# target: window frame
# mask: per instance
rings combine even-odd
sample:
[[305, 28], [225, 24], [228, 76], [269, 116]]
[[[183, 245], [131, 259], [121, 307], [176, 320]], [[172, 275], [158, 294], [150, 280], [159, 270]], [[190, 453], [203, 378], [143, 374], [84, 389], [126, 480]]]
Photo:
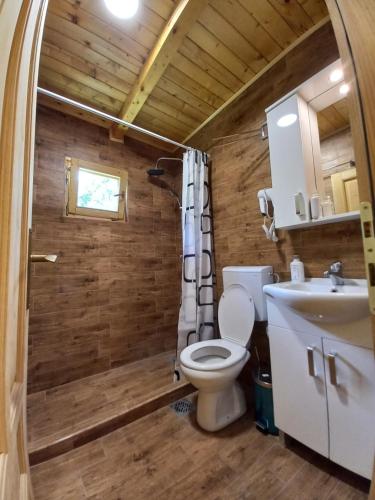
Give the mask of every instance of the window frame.
[[[65, 157], [66, 179], [66, 216], [77, 216], [110, 220], [123, 220], [127, 221], [128, 172], [125, 170], [71, 157]], [[81, 168], [104, 175], [114, 176], [120, 178], [119, 202], [117, 212], [112, 211], [83, 207], [79, 207], [77, 203], [78, 192], [79, 174], [80, 167]]]

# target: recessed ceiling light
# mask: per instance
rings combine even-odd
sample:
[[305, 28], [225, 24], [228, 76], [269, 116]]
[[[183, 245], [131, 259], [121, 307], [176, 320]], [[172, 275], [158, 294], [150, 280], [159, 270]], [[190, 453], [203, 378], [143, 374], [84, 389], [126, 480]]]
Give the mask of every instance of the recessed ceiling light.
[[104, 0], [104, 2], [109, 11], [115, 16], [122, 19], [126, 19], [130, 18], [134, 16], [138, 9], [139, 4], [139, 0]]
[[339, 89], [340, 94], [345, 96], [346, 95], [347, 95], [350, 89], [349, 85], [345, 83], [341, 85]]
[[297, 115], [293, 113], [289, 114], [287, 114], [283, 116], [277, 121], [277, 125], [280, 127], [287, 127], [291, 125], [296, 122], [297, 118]]
[[334, 70], [330, 73], [330, 77], [329, 77], [331, 82], [336, 82], [340, 81], [343, 77], [343, 70], [340, 68]]

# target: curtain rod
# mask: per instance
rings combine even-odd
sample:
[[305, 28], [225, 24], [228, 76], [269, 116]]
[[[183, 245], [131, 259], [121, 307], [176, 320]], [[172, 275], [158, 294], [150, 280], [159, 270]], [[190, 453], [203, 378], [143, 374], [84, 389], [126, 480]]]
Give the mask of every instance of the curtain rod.
[[186, 150], [192, 150], [192, 148], [168, 138], [123, 120], [91, 107], [78, 102], [72, 99], [65, 97], [53, 92], [38, 86], [37, 89], [38, 92], [54, 99], [68, 104], [72, 106], [98, 116], [107, 120], [109, 120], [137, 131], [144, 134], [155, 138], [162, 141], [169, 143]]

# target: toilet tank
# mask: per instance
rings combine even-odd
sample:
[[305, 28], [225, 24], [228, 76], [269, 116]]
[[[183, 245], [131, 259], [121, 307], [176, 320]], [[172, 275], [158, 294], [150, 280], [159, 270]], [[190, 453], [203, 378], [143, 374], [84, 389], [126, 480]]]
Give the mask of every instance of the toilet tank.
[[255, 321], [266, 321], [267, 317], [266, 300], [263, 291], [263, 286], [273, 282], [273, 270], [272, 266], [231, 266], [223, 268], [223, 278], [224, 290], [231, 285], [238, 284], [246, 288], [249, 294], [254, 299], [255, 313]]

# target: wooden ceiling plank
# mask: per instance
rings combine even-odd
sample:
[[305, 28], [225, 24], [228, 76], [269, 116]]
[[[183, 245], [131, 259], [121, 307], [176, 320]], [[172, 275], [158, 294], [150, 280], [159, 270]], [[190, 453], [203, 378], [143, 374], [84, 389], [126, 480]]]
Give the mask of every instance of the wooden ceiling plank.
[[124, 92], [119, 91], [81, 71], [77, 70], [72, 66], [66, 64], [66, 63], [44, 54], [42, 51], [40, 63], [42, 67], [47, 68], [60, 74], [65, 75], [74, 80], [87, 87], [106, 95], [114, 101], [112, 102], [121, 103], [126, 95]]
[[[119, 101], [110, 96], [90, 87], [83, 83], [73, 79], [70, 74], [59, 73], [47, 66], [43, 66], [43, 62], [41, 59], [41, 68], [43, 68], [39, 75], [39, 85], [42, 86], [40, 82], [49, 82], [56, 87], [58, 87], [63, 92], [66, 87], [71, 91], [69, 92], [79, 95], [89, 102], [92, 100], [92, 103], [100, 104], [103, 108], [103, 106], [112, 113], [117, 113], [119, 108]], [[54, 90], [47, 86], [46, 89]]]
[[244, 83], [255, 74], [248, 66], [231, 51], [214, 35], [210, 32], [198, 21], [192, 28], [187, 37], [192, 40], [196, 44], [224, 66], [243, 83]]
[[98, 107], [102, 110], [115, 115], [118, 110], [118, 102], [110, 98], [110, 97], [92, 89], [72, 79], [65, 75], [58, 73], [46, 67], [44, 67], [39, 79], [39, 85], [48, 89], [69, 97], [68, 94], [74, 99], [78, 100], [83, 99], [87, 102], [91, 102], [92, 107]]
[[256, 73], [260, 70], [267, 64], [267, 60], [249, 43], [247, 39], [242, 36], [235, 27], [230, 24], [221, 14], [210, 5], [203, 11], [200, 17], [200, 23], [213, 34], [218, 36], [222, 42], [230, 50], [249, 67]]
[[250, 80], [219, 108], [202, 123], [183, 140], [183, 144], [187, 142], [217, 116], [226, 108], [237, 99], [250, 87], [270, 69], [287, 55], [292, 50], [310, 37], [314, 33], [320, 29], [320, 28], [331, 21], [328, 15], [293, 42], [285, 49], [254, 77], [250, 79]]
[[286, 22], [273, 7], [269, 4], [267, 0], [238, 0], [241, 5], [264, 27], [271, 37], [275, 39], [283, 48], [287, 48], [296, 38], [296, 34], [294, 32]]
[[319, 113], [318, 112], [317, 117], [318, 125], [320, 140], [324, 139], [327, 135], [329, 135], [331, 130], [331, 126], [324, 116]]
[[190, 130], [195, 128], [199, 125], [200, 121], [192, 118], [186, 113], [180, 111], [174, 107], [171, 106], [162, 99], [157, 98], [154, 92], [150, 97], [145, 105], [146, 106], [148, 105], [164, 114], [164, 115], [169, 116], [173, 119], [177, 120], [177, 122], [182, 124]]
[[48, 11], [46, 22], [46, 26], [65, 36], [66, 36], [87, 46], [96, 52], [120, 65], [126, 66], [131, 71], [137, 75], [143, 63], [131, 55], [107, 41], [75, 24]]
[[214, 109], [218, 108], [217, 107], [217, 101], [220, 101], [219, 98], [215, 98], [207, 89], [203, 87], [194, 80], [187, 75], [176, 68], [171, 64], [167, 69], [163, 76], [164, 76], [174, 82], [181, 87], [186, 88], [186, 90]]
[[286, 2], [283, 0], [268, 0], [269, 2], [275, 9], [283, 18], [289, 25], [295, 33], [299, 36], [312, 27], [314, 23], [312, 19], [300, 5], [297, 0], [293, 0]]
[[335, 108], [348, 123], [350, 122], [349, 117], [349, 110], [347, 100], [347, 98], [346, 97], [335, 103]]
[[103, 119], [95, 115], [87, 113], [83, 111], [61, 102], [39, 93], [37, 101], [38, 105], [46, 106], [47, 107], [75, 117], [85, 121], [104, 128], [109, 128], [111, 122]]
[[165, 136], [179, 142], [183, 137], [185, 135], [169, 125], [158, 118], [151, 115], [142, 108], [140, 112], [137, 117], [136, 124], [140, 126], [149, 130]]
[[318, 114], [319, 115], [325, 118], [326, 120], [330, 125], [332, 129], [332, 130], [336, 130], [341, 129], [347, 125], [347, 123], [343, 116], [336, 110], [335, 105], [332, 105], [320, 111]]
[[152, 131], [170, 138], [174, 140], [179, 141], [184, 135], [183, 133], [179, 132], [174, 128], [162, 121], [158, 118], [150, 115], [142, 109], [137, 118], [136, 123], [137, 125], [146, 129]]
[[88, 62], [80, 57], [65, 51], [58, 47], [50, 43], [45, 40], [42, 46], [41, 53], [42, 55], [50, 57], [55, 60], [65, 64], [85, 74], [106, 85], [116, 93], [119, 92], [124, 96], [130, 91], [131, 85], [120, 79], [115, 75], [102, 69], [96, 65]]
[[297, 0], [300, 5], [313, 20], [316, 23], [320, 21], [320, 20], [328, 15], [328, 12], [325, 0]]
[[192, 106], [191, 101], [186, 102], [186, 101], [179, 97], [178, 98], [167, 91], [160, 80], [159, 83], [154, 89], [151, 96], [156, 98], [160, 101], [167, 104], [170, 107], [184, 114], [193, 120], [197, 121], [199, 123], [207, 118], [208, 114], [203, 112], [199, 109]]
[[118, 48], [123, 52], [130, 55], [142, 64], [148, 56], [148, 49], [136, 41], [126, 35], [126, 33], [108, 25], [88, 12], [78, 8], [78, 6], [74, 7], [65, 0], [52, 1], [49, 5], [49, 11], [63, 19], [82, 28], [105, 41]]
[[87, 44], [83, 44], [46, 26], [44, 30], [43, 44], [47, 42], [57, 47], [63, 47], [66, 52], [83, 59], [88, 63], [110, 74], [129, 85], [133, 84], [137, 75], [124, 66], [120, 65], [116, 62], [107, 58], [91, 49]]
[[176, 7], [178, 1], [172, 0], [143, 0], [144, 4], [151, 10], [152, 10], [165, 20], [168, 20], [171, 16]]
[[232, 91], [232, 92], [238, 89], [243, 84], [240, 80], [223, 66], [223, 65], [192, 41], [186, 37], [179, 50], [180, 53], [192, 62], [197, 62], [198, 60], [202, 69], [213, 78], [220, 82]]
[[186, 88], [185, 85], [180, 85], [175, 81], [166, 77], [165, 73], [155, 88], [159, 88], [166, 92], [177, 99], [205, 115], [206, 118], [215, 111], [215, 108], [210, 105], [204, 101], [197, 97]]
[[282, 48], [268, 33], [258, 21], [236, 0], [214, 0], [213, 6], [226, 18], [228, 22], [234, 26], [242, 36], [248, 40], [268, 62], [275, 57], [281, 52]]
[[158, 82], [174, 56], [187, 33], [195, 22], [208, 3], [208, 0], [180, 0], [179, 4], [169, 20], [152, 50], [144, 65], [137, 81], [124, 103], [120, 113], [120, 117], [128, 122], [132, 122], [135, 118], [153, 89]]
[[[132, 18], [124, 20], [115, 17], [107, 8], [103, 0], [79, 0], [79, 9], [82, 9], [102, 21], [118, 30], [125, 32], [127, 36], [149, 49], [154, 45], [156, 39], [163, 27], [165, 22], [163, 18], [145, 5], [143, 1], [139, 3], [139, 7], [136, 15]], [[77, 7], [77, 0], [67, 0], [73, 7]]]
[[233, 91], [208, 74], [205, 70], [201, 68], [199, 63], [193, 62], [191, 61], [180, 53], [173, 62], [172, 66], [188, 76], [210, 92], [213, 96], [212, 102], [215, 102], [214, 106], [216, 107], [221, 104], [233, 94]]
[[154, 107], [147, 101], [142, 109], [143, 112], [165, 124], [165, 126], [170, 128], [171, 130], [175, 130], [179, 132], [184, 137], [192, 128], [184, 124], [170, 115], [163, 112], [161, 110]]

